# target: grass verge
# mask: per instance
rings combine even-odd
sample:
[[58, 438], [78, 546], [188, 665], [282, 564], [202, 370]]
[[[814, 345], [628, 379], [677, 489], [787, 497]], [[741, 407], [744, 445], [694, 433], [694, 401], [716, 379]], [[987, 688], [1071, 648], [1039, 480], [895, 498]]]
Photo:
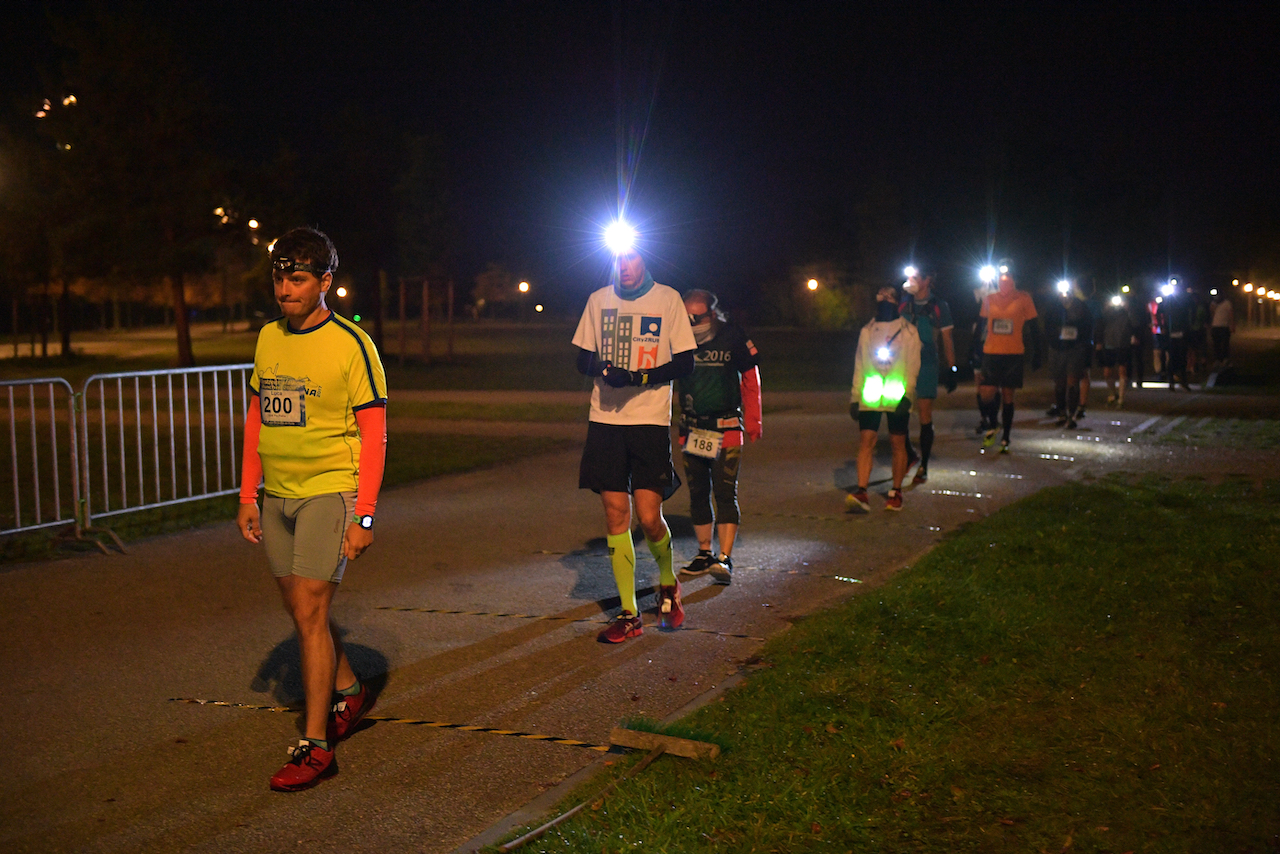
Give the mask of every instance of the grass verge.
[[[447, 434], [391, 433], [388, 438], [388, 453], [383, 484], [384, 488], [448, 474], [465, 472], [567, 447], [574, 443], [552, 438], [512, 436], [496, 441], [491, 437]], [[202, 525], [234, 520], [239, 500], [234, 496], [220, 496], [181, 504], [104, 518], [98, 523], [98, 527], [108, 527], [126, 542], [188, 529]], [[0, 565], [49, 559], [65, 554], [96, 550], [93, 541], [77, 541], [60, 532], [40, 531], [0, 538]], [[108, 536], [100, 535], [96, 538], [109, 547], [113, 544]]]
[[667, 757], [529, 848], [540, 851], [824, 852], [871, 851], [1275, 851], [1280, 837], [1277, 688], [1280, 647], [1275, 555], [1280, 544], [1280, 483], [1171, 481], [1117, 478], [1049, 489], [967, 527], [884, 586], [804, 621], [765, 647], [763, 668], [738, 689], [684, 721], [693, 730], [716, 733], [728, 750], [714, 765]]

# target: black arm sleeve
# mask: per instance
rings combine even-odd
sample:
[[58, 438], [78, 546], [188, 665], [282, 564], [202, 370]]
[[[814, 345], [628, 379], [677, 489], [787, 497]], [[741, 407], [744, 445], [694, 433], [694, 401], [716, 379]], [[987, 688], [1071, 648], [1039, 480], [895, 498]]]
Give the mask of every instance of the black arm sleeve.
[[642, 373], [647, 373], [649, 385], [663, 384], [682, 377], [687, 376], [693, 372], [695, 365], [693, 349], [675, 354], [670, 362]]
[[579, 373], [593, 377], [600, 376], [604, 368], [604, 363], [598, 360], [595, 352], [579, 348], [576, 362], [576, 366]]
[[1042, 363], [1044, 350], [1042, 341], [1044, 337], [1044, 331], [1041, 318], [1037, 317], [1030, 321], [1026, 322], [1023, 329], [1024, 337], [1024, 348], [1029, 349], [1031, 353], [1033, 366], [1038, 366]]

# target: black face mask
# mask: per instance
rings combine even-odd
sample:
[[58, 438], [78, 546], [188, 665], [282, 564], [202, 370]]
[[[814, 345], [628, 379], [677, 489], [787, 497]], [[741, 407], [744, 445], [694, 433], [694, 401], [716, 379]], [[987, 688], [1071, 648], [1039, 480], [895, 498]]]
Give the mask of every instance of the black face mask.
[[899, 313], [897, 305], [888, 301], [878, 301], [876, 305], [876, 320], [880, 322], [886, 322], [898, 319]]

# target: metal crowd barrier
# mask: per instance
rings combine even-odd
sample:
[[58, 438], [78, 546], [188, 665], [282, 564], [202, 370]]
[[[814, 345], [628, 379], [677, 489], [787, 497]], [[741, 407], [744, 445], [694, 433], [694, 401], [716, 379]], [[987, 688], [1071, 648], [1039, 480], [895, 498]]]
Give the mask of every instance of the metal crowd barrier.
[[[6, 476], [12, 483], [0, 488], [0, 536], [68, 524], [79, 526], [80, 480], [79, 463], [76, 451], [77, 423], [74, 391], [66, 380], [59, 378], [0, 381], [0, 403], [7, 401], [10, 466], [0, 474], [0, 484]], [[66, 422], [60, 426], [57, 413], [64, 404], [67, 412]], [[5, 508], [2, 502], [12, 494], [12, 506]], [[60, 435], [60, 428], [65, 430], [65, 436]]]
[[81, 524], [89, 530], [93, 520], [233, 493], [239, 490], [238, 443], [249, 398], [248, 379], [253, 363], [198, 368], [102, 374], [86, 379], [81, 396], [80, 438], [83, 506]]

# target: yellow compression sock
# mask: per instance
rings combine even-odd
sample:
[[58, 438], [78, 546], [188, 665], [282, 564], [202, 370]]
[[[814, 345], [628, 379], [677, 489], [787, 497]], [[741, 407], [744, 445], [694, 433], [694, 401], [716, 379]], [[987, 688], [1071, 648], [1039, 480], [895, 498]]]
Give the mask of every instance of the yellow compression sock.
[[608, 535], [606, 539], [613, 572], [620, 596], [622, 609], [628, 611], [633, 615], [638, 615], [635, 585], [635, 554], [630, 529], [620, 534]]
[[655, 542], [646, 540], [650, 550], [658, 564], [660, 572], [660, 586], [673, 586], [676, 582], [676, 577], [673, 568], [673, 554], [669, 529], [661, 541]]

